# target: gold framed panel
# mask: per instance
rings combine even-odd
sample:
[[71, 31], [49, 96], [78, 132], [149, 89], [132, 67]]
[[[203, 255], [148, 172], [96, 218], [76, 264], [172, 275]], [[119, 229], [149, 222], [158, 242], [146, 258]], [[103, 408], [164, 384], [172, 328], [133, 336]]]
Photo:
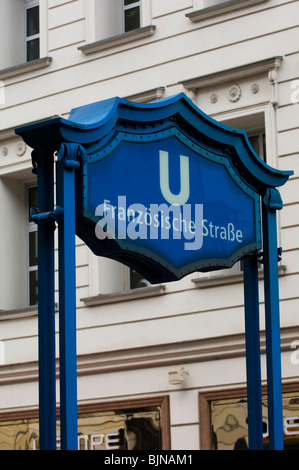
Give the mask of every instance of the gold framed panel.
[[[159, 396], [146, 398], [98, 403], [83, 404], [78, 406], [78, 450], [170, 450], [170, 429], [169, 396]], [[18, 412], [5, 412], [0, 414], [0, 450], [37, 450], [39, 433], [38, 409], [32, 409]], [[57, 413], [57, 437], [59, 434], [59, 407]], [[57, 442], [57, 448], [61, 447], [59, 436]]]
[[[199, 418], [200, 450], [243, 450], [248, 448], [247, 405], [247, 395], [246, 388], [237, 388], [203, 392], [199, 393]], [[283, 416], [284, 438], [284, 446], [286, 450], [299, 450], [299, 382], [294, 383], [283, 384], [282, 388], [283, 394]], [[267, 390], [265, 386], [262, 389], [263, 434], [264, 448], [268, 449], [267, 406]]]

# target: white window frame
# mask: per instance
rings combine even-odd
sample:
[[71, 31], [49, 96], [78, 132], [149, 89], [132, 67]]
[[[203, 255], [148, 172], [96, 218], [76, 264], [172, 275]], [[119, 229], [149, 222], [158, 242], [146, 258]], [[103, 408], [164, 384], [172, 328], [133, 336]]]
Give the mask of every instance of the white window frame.
[[128, 292], [129, 292], [133, 290], [143, 289], [147, 288], [151, 286], [150, 282], [144, 278], [140, 279], [143, 281], [144, 285], [137, 286], [135, 287], [131, 285], [131, 273], [132, 269], [128, 267], [124, 266], [125, 270], [125, 291]]
[[[41, 56], [41, 25], [40, 16], [41, 18], [40, 11], [40, 4], [39, 0], [24, 0], [24, 58], [25, 62], [28, 62], [27, 53], [27, 43], [30, 41], [37, 39], [39, 40], [39, 59]], [[39, 7], [39, 33], [31, 36], [27, 36], [27, 10], [37, 6]]]
[[125, 0], [122, 0], [122, 6], [123, 10], [122, 15], [122, 29], [123, 33], [127, 32], [125, 29], [125, 12], [130, 9], [137, 7], [139, 7], [139, 13], [140, 21], [139, 25], [137, 29], [141, 27], [143, 22], [142, 21], [142, 13], [143, 15], [142, 6], [143, 8], [142, 2], [141, 0], [137, 0], [134, 2], [128, 5], [125, 5]]

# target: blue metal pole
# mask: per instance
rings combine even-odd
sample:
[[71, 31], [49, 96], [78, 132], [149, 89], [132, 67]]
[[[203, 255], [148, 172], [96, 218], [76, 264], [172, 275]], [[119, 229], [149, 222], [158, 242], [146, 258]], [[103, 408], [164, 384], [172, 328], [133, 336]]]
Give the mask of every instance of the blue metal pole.
[[248, 413], [248, 424], [249, 450], [263, 450], [263, 433], [262, 410], [261, 370], [260, 357], [260, 340], [259, 317], [259, 303], [258, 280], [258, 268], [257, 257], [253, 255], [244, 259], [244, 287], [245, 309], [245, 324], [246, 346], [247, 397]]
[[[54, 283], [54, 224], [38, 224], [38, 338], [39, 360], [39, 446], [40, 450], [52, 450], [56, 449], [56, 375], [55, 352], [55, 306]], [[54, 186], [53, 163], [53, 153], [39, 149], [32, 152], [32, 156], [34, 165], [37, 169], [38, 203], [38, 208], [40, 212], [48, 211], [52, 211], [54, 206]]]
[[269, 187], [263, 199], [262, 209], [263, 221], [263, 242], [264, 264], [265, 315], [266, 325], [267, 378], [268, 408], [269, 446], [270, 450], [282, 450], [284, 446], [283, 440], [282, 390], [281, 377], [281, 362], [280, 329], [279, 296], [278, 269], [277, 226], [276, 215], [276, 210], [282, 209], [282, 203], [279, 192], [275, 189]]
[[77, 375], [76, 352], [76, 278], [75, 271], [76, 267], [75, 258], [75, 165], [80, 164], [73, 160], [76, 156], [77, 145], [63, 143], [58, 153], [57, 170], [57, 204], [63, 210], [59, 220], [59, 332], [60, 358], [60, 409], [61, 443], [62, 450], [78, 450], [77, 425]]

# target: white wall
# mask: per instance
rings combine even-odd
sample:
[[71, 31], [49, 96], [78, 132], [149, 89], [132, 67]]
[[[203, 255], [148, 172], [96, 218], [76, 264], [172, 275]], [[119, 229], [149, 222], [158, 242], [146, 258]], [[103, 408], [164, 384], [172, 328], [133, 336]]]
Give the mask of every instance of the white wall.
[[25, 212], [26, 202], [26, 197], [25, 186], [17, 181], [9, 178], [2, 177], [0, 180], [0, 202], [1, 222], [0, 267], [0, 309], [4, 310], [16, 308], [21, 308], [27, 305], [27, 259], [26, 255], [27, 251], [26, 240], [26, 216]]
[[23, 0], [1, 0], [0, 31], [0, 42], [1, 46], [0, 63], [0, 69], [7, 68], [22, 63], [24, 60], [24, 41], [23, 43], [24, 35], [24, 4]]

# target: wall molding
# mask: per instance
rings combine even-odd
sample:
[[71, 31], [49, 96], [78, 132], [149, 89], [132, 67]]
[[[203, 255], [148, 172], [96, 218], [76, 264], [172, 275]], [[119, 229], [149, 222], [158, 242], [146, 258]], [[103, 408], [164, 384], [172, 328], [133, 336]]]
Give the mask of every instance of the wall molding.
[[85, 306], [89, 307], [107, 304], [142, 299], [149, 297], [159, 296], [165, 293], [166, 287], [163, 285], [156, 286], [152, 286], [143, 288], [133, 289], [134, 290], [107, 294], [102, 294], [95, 296], [81, 299]]
[[83, 54], [87, 55], [99, 52], [115, 47], [121, 46], [128, 43], [146, 38], [152, 36], [156, 30], [156, 26], [150, 25], [128, 32], [124, 33], [111, 37], [78, 47], [78, 48]]
[[228, 69], [213, 73], [196, 77], [195, 78], [182, 81], [181, 84], [189, 91], [195, 92], [199, 89], [220, 85], [232, 81], [237, 81], [254, 75], [267, 74], [273, 70], [278, 71], [283, 60], [283, 56], [275, 56], [263, 60]]
[[216, 5], [194, 11], [185, 15], [188, 18], [193, 22], [197, 22], [216, 17], [222, 15], [226, 13], [230, 13], [234, 11], [237, 11], [244, 8], [258, 5], [266, 2], [269, 0], [232, 0], [230, 1], [222, 2]]
[[53, 58], [49, 57], [45, 57], [38, 59], [34, 60], [21, 64], [15, 66], [0, 70], [0, 79], [2, 80], [15, 77], [16, 76], [27, 73], [44, 68], [49, 66]]
[[[245, 347], [245, 333], [203, 339], [162, 344], [144, 347], [110, 351], [81, 355], [77, 356], [77, 370], [78, 378], [81, 376], [128, 371], [150, 368], [174, 366], [234, 358], [245, 357], [246, 352]], [[0, 385], [5, 385], [36, 381], [38, 380], [38, 361], [0, 366]], [[281, 351], [284, 352], [292, 351], [291, 346], [293, 341], [298, 340], [299, 334], [299, 326], [281, 328]], [[261, 355], [265, 354], [266, 350], [266, 345], [265, 332], [261, 330]], [[56, 366], [57, 378], [59, 375], [59, 363], [57, 359]]]

